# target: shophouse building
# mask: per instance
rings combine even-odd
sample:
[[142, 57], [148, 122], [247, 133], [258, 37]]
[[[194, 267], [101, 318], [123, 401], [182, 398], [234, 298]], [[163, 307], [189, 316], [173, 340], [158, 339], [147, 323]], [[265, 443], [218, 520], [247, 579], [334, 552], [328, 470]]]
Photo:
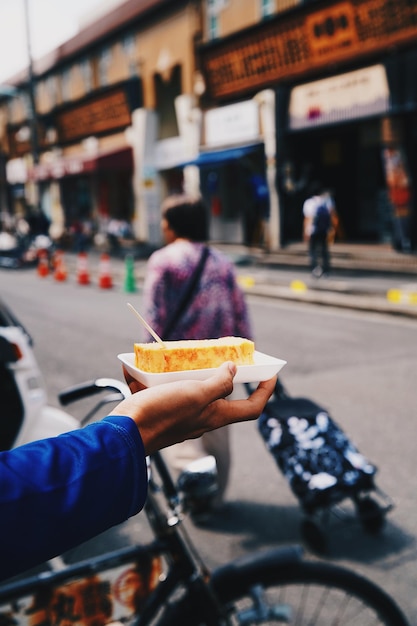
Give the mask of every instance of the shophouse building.
[[[131, 223], [137, 240], [160, 244], [159, 205], [170, 191], [202, 192], [210, 213], [210, 239], [276, 249], [302, 238], [302, 205], [316, 180], [332, 191], [341, 223], [339, 235], [345, 242], [390, 243], [406, 252], [417, 244], [416, 228], [417, 50], [417, 2], [408, 0], [128, 0], [82, 29], [79, 34], [33, 65], [35, 101], [36, 146], [29, 131], [31, 118], [25, 97], [0, 97], [0, 148], [6, 160], [7, 183], [0, 181], [14, 212], [24, 196], [30, 202], [38, 192], [42, 208], [58, 229], [80, 220], [104, 223], [111, 218]], [[29, 72], [23, 72], [11, 81], [19, 90], [27, 88]]]
[[[52, 222], [54, 234], [92, 222], [99, 231], [111, 220], [132, 225], [136, 240], [159, 243], [159, 208], [161, 199], [169, 192], [183, 188], [183, 169], [175, 166], [192, 158], [199, 147], [185, 144], [182, 125], [186, 125], [192, 102], [195, 55], [194, 46], [201, 32], [200, 3], [178, 0], [127, 0], [105, 15], [97, 16], [76, 35], [45, 57], [33, 62], [32, 72], [25, 71], [10, 80], [16, 94], [1, 96], [0, 135], [1, 148], [6, 157], [8, 204], [13, 213], [22, 213], [24, 204], [39, 205]], [[30, 86], [33, 86], [35, 116], [30, 113]]]
[[[341, 225], [339, 236], [348, 242], [390, 243], [406, 252], [417, 243], [416, 197], [417, 79], [417, 3], [404, 0], [359, 0], [292, 2], [244, 3], [253, 9], [246, 14], [247, 22], [242, 19], [242, 3], [238, 0], [223, 2], [213, 3], [217, 8], [205, 21], [205, 40], [199, 49], [199, 61], [206, 88], [205, 105], [216, 120], [216, 124], [207, 123], [204, 150], [223, 144], [224, 158], [231, 158], [218, 178], [241, 179], [236, 168], [251, 169], [262, 153], [255, 154], [255, 130], [241, 147], [246, 155], [233, 161], [233, 152], [226, 152], [233, 144], [231, 119], [245, 127], [249, 135], [252, 122], [250, 104], [257, 101], [263, 115], [260, 135], [271, 202], [269, 219], [270, 241], [273, 248], [302, 239], [302, 205], [312, 182], [318, 181], [333, 192]], [[213, 211], [231, 213], [237, 191], [229, 182], [216, 201]], [[261, 20], [255, 9], [257, 4], [270, 14]], [[212, 192], [213, 174], [206, 171], [208, 193]]]

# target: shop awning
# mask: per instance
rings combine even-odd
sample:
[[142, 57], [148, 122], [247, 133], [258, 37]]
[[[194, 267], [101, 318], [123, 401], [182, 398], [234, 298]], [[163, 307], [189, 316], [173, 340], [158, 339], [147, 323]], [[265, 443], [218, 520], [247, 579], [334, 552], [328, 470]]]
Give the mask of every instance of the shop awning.
[[242, 159], [242, 158], [258, 149], [263, 144], [257, 143], [248, 145], [212, 151], [202, 152], [193, 160], [187, 162], [181, 163], [181, 167], [189, 165], [195, 165], [200, 167], [217, 165], [221, 165], [230, 162]]
[[133, 157], [131, 147], [126, 147], [110, 152], [100, 153], [92, 157], [84, 154], [69, 156], [63, 156], [55, 157], [51, 162], [37, 164], [29, 173], [29, 178], [37, 180], [59, 179], [70, 176], [90, 173], [96, 171], [104, 172], [108, 171], [133, 170]]

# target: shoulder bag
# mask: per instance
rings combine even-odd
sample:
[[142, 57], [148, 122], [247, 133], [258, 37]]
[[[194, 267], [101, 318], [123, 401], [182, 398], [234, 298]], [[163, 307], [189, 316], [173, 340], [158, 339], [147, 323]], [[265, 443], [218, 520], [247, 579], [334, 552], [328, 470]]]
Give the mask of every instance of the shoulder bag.
[[204, 267], [210, 251], [208, 246], [204, 246], [201, 255], [200, 259], [197, 265], [185, 286], [184, 287], [177, 307], [167, 321], [162, 334], [162, 339], [168, 340], [169, 336], [172, 332], [190, 302], [201, 277]]

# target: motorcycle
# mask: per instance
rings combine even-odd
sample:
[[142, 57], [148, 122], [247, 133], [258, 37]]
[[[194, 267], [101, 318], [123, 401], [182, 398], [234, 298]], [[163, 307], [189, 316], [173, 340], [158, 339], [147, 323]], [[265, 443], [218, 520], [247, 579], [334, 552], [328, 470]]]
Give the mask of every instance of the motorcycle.
[[79, 421], [61, 409], [48, 405], [46, 387], [33, 350], [33, 339], [7, 304], [0, 297], [0, 396], [2, 400], [2, 415], [0, 421], [0, 450], [7, 450], [32, 441], [57, 435], [80, 427]]
[[41, 254], [45, 254], [49, 261], [52, 259], [55, 248], [53, 241], [48, 235], [39, 234], [32, 237], [24, 237], [14, 234], [6, 232], [0, 232], [0, 267], [15, 269], [34, 266], [38, 263]]

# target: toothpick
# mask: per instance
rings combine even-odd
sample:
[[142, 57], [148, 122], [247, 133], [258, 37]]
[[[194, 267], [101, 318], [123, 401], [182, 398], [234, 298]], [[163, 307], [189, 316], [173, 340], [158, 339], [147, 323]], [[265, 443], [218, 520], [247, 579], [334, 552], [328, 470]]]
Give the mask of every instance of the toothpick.
[[164, 342], [150, 326], [146, 321], [134, 307], [129, 303], [127, 303], [127, 305], [133, 312], [141, 322], [148, 331], [162, 347], [166, 348], [166, 346]]

